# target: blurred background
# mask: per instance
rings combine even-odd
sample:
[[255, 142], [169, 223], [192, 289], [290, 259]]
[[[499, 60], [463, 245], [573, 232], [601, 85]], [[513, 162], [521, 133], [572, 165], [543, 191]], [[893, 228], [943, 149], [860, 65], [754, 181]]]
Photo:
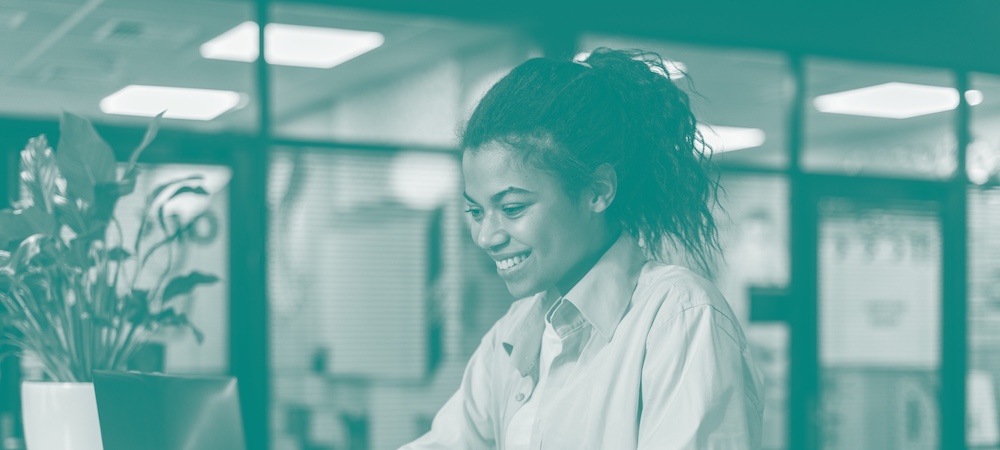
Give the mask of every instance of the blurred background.
[[[465, 363], [483, 335], [512, 302], [490, 259], [474, 246], [462, 217], [461, 176], [456, 131], [488, 87], [514, 66], [534, 56], [572, 57], [599, 47], [640, 48], [660, 52], [690, 95], [708, 141], [714, 145], [724, 191], [719, 217], [724, 251], [712, 276], [740, 317], [766, 384], [764, 449], [1000, 449], [1000, 174], [1000, 3], [976, 0], [922, 2], [848, 1], [830, 5], [726, 0], [648, 5], [632, 0], [585, 5], [553, 2], [186, 0], [2, 0], [0, 11], [0, 199], [7, 205], [17, 197], [18, 154], [29, 138], [44, 133], [55, 143], [61, 110], [88, 116], [125, 161], [154, 113], [170, 109], [158, 138], [142, 158], [149, 176], [117, 209], [125, 229], [148, 191], [161, 180], [196, 174], [205, 176], [213, 200], [175, 212], [198, 221], [196, 243], [180, 256], [185, 267], [223, 275], [223, 282], [187, 297], [185, 309], [207, 337], [201, 346], [188, 334], [164, 334], [143, 353], [143, 368], [178, 373], [237, 375], [250, 449], [393, 449], [428, 430], [432, 416], [457, 387]], [[20, 448], [19, 381], [33, 374], [32, 362], [7, 358], [0, 373], [0, 437], [6, 450]]]

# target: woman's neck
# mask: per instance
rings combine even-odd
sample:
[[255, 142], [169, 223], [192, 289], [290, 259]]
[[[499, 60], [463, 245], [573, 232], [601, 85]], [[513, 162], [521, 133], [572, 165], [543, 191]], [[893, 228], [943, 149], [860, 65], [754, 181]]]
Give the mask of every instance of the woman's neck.
[[600, 241], [600, 245], [596, 246], [561, 280], [556, 286], [560, 296], [567, 294], [596, 264], [603, 256], [617, 241], [622, 231], [621, 226], [617, 224], [605, 228]]

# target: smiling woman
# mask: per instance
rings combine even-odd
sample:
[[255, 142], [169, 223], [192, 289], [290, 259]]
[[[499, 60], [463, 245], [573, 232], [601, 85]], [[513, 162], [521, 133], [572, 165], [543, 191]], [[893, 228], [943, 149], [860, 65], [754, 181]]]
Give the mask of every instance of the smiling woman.
[[614, 197], [613, 171], [605, 171], [605, 178], [595, 185], [603, 190], [593, 208], [565, 192], [556, 178], [521, 161], [516, 151], [492, 142], [479, 151], [467, 153], [463, 161], [467, 181], [465, 194], [470, 205], [468, 209], [472, 222], [472, 232], [474, 241], [496, 261], [498, 273], [504, 279], [513, 297], [522, 298], [555, 286], [565, 293], [596, 263], [595, 255], [599, 256], [613, 243], [620, 231], [600, 216]]
[[712, 284], [689, 269], [659, 260], [686, 260], [706, 272], [719, 243], [712, 213], [719, 181], [709, 174], [709, 156], [685, 93], [676, 87], [661, 58], [644, 52], [597, 49], [580, 62], [533, 59], [515, 68], [489, 91], [473, 113], [462, 136], [466, 207], [473, 241], [496, 262], [496, 269], [512, 295], [521, 299], [489, 330], [468, 364], [459, 389], [436, 415], [430, 431], [403, 449], [478, 448], [521, 449], [550, 447], [635, 449], [760, 448], [764, 389], [739, 323], [725, 299]]

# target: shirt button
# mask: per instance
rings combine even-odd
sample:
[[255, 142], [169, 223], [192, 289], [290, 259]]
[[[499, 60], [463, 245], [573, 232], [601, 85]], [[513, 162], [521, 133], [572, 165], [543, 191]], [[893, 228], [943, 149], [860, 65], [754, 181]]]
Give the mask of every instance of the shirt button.
[[519, 393], [515, 396], [515, 400], [519, 402], [523, 400], [525, 396], [523, 393]]

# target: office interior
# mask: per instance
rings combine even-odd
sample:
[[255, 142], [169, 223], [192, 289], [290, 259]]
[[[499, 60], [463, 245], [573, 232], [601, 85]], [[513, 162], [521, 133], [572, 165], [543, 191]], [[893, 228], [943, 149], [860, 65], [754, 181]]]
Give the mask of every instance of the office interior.
[[[999, 449], [1000, 438], [1000, 44], [990, 25], [1000, 18], [1000, 6], [986, 2], [851, 2], [808, 6], [789, 1], [750, 5], [730, 0], [702, 3], [603, 2], [598, 6], [536, 2], [194, 0], [4, 0], [0, 10], [0, 170], [4, 175], [0, 196], [6, 207], [18, 195], [18, 153], [30, 138], [45, 133], [56, 143], [62, 110], [89, 117], [124, 162], [150, 120], [149, 113], [114, 109], [138, 102], [122, 98], [137, 86], [188, 88], [220, 92], [222, 105], [192, 99], [193, 116], [165, 118], [159, 135], [141, 160], [147, 176], [116, 210], [124, 228], [158, 181], [193, 175], [204, 176], [210, 201], [177, 206], [177, 216], [200, 222], [182, 258], [184, 268], [221, 274], [222, 282], [181, 299], [185, 310], [206, 336], [201, 345], [186, 333], [159, 334], [143, 354], [145, 367], [170, 373], [237, 376], [247, 442], [250, 449], [393, 449], [426, 431], [435, 412], [457, 388], [465, 363], [485, 332], [513, 301], [488, 258], [473, 244], [464, 220], [457, 129], [490, 85], [523, 60], [538, 56], [574, 57], [599, 47], [647, 49], [661, 54], [677, 83], [689, 93], [724, 187], [717, 214], [723, 251], [708, 277], [723, 291], [742, 323], [766, 386], [763, 449]], [[14, 449], [20, 432], [19, 382], [39, 375], [28, 358], [6, 358], [0, 373], [0, 439]], [[302, 48], [345, 48], [319, 61], [301, 53]], [[282, 33], [294, 40], [286, 48], [279, 45]]]

